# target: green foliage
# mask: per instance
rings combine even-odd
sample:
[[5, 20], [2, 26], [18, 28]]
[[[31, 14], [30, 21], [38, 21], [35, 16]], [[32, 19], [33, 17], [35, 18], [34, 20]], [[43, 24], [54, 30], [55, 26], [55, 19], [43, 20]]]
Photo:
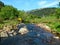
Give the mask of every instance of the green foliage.
[[3, 21], [3, 18], [0, 17], [0, 22], [2, 25]]
[[56, 16], [58, 20], [60, 17], [60, 8], [57, 8], [56, 11]]
[[24, 21], [26, 19], [27, 13], [26, 15], [25, 11], [19, 11], [18, 17], [23, 19]]
[[0, 1], [0, 10], [3, 6], [4, 8], [4, 3]]
[[45, 8], [41, 9], [38, 9], [26, 12], [29, 14], [36, 15], [41, 17], [50, 15], [55, 13], [57, 11], [54, 11], [58, 8]]
[[18, 14], [17, 9], [11, 6], [4, 6], [6, 7], [2, 7], [1, 10], [0, 15], [3, 15], [1, 17], [5, 19], [12, 19], [18, 16]]

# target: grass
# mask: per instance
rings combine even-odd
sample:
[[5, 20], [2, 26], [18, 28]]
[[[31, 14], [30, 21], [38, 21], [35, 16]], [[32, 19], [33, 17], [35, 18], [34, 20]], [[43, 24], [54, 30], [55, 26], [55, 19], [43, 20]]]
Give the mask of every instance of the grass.
[[5, 23], [0, 23], [0, 28], [3, 28], [4, 25], [14, 25], [18, 24], [18, 21], [16, 20], [6, 20], [2, 22], [4, 22]]
[[60, 19], [56, 19], [56, 17], [54, 16], [48, 16], [50, 17], [46, 17], [39, 20], [43, 23], [46, 23], [51, 29], [57, 32], [60, 32], [60, 27], [58, 27], [60, 24]]
[[[47, 25], [53, 30], [57, 32], [60, 32], [60, 27], [58, 27], [60, 24], [60, 19], [56, 19], [56, 17], [54, 16], [48, 16], [46, 17], [38, 18], [30, 19], [26, 21], [24, 19], [25, 22], [23, 23], [45, 23]], [[12, 20], [5, 20], [3, 24], [0, 24], [0, 28], [1, 28], [5, 25], [11, 25], [9, 24], [14, 25], [15, 25], [19, 23], [16, 19]]]
[[32, 22], [37, 23], [45, 23], [47, 25], [53, 30], [57, 32], [60, 32], [60, 27], [58, 27], [60, 24], [60, 19], [57, 19], [56, 16], [46, 16], [48, 17], [44, 17], [40, 19], [38, 18], [33, 19]]

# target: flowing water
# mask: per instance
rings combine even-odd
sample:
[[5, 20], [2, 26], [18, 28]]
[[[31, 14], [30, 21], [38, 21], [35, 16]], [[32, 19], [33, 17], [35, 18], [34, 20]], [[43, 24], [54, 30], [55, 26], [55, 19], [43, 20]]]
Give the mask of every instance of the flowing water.
[[[33, 24], [27, 24], [25, 25], [29, 31], [27, 34], [23, 35], [19, 34], [11, 37], [9, 37], [2, 42], [1, 43], [0, 45], [60, 45], [60, 42], [57, 40], [51, 38], [54, 36], [54, 35], [48, 32], [47, 32], [44, 30], [38, 27]], [[20, 29], [21, 27], [21, 26], [19, 27]], [[23, 27], [24, 26], [22, 26], [22, 27]], [[51, 42], [50, 43], [50, 41], [51, 41]]]

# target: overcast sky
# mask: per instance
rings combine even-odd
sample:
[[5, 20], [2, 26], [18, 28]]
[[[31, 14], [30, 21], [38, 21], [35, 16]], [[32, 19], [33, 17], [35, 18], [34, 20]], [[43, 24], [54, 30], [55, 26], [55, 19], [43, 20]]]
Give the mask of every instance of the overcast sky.
[[0, 0], [1, 1], [8, 5], [11, 5], [20, 10], [26, 10], [24, 11], [35, 9], [37, 9], [49, 7], [57, 7], [58, 5], [58, 0]]

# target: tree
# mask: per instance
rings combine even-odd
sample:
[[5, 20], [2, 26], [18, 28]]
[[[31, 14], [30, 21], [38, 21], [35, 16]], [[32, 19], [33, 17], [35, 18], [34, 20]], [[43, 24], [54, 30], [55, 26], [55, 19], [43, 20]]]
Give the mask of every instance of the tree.
[[3, 23], [4, 18], [3, 14], [4, 15], [1, 11], [0, 14], [0, 23]]
[[18, 17], [22, 18], [24, 21], [27, 17], [27, 15], [25, 11], [19, 11], [19, 16]]
[[3, 6], [4, 8], [4, 3], [0, 1], [0, 10]]
[[4, 18], [5, 19], [12, 19], [18, 17], [18, 13], [17, 9], [12, 6], [9, 6], [5, 5], [5, 6], [1, 8], [1, 12], [0, 13], [3, 13], [1, 14]]
[[58, 20], [60, 17], [60, 8], [57, 8], [56, 11], [56, 16]]
[[60, 8], [60, 0], [58, 0], [59, 4], [58, 5]]

